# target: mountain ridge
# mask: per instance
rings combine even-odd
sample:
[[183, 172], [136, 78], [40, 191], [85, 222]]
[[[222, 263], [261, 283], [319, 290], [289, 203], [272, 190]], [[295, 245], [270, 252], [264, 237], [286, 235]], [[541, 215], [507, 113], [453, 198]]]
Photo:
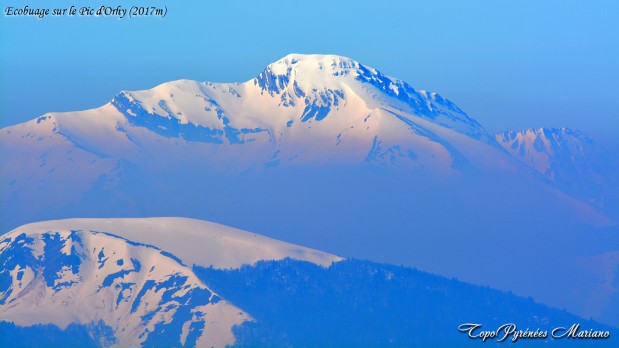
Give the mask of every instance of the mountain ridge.
[[63, 329], [72, 324], [100, 326], [113, 334], [100, 338], [103, 345], [134, 346], [151, 345], [161, 339], [189, 346], [223, 346], [234, 343], [232, 327], [252, 319], [250, 315], [227, 301], [196, 276], [193, 269], [197, 265], [209, 269], [233, 269], [267, 260], [296, 259], [326, 267], [342, 258], [210, 222], [183, 218], [151, 218], [147, 219], [74, 219], [39, 222], [22, 226], [0, 237], [0, 309], [3, 321], [10, 321], [20, 326], [30, 326], [38, 324], [53, 324]]

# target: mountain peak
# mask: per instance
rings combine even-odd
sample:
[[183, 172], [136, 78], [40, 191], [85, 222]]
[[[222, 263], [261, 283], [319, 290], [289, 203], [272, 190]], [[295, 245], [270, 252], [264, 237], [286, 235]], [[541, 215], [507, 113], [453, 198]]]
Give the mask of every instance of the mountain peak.
[[[334, 89], [341, 88], [342, 79], [334, 79], [338, 77], [351, 76], [355, 79], [365, 67], [356, 61], [346, 57], [334, 55], [306, 54], [289, 54], [281, 59], [268, 65], [253, 81], [254, 84], [259, 86], [263, 91], [267, 91], [270, 95], [280, 94], [290, 87], [292, 87], [292, 92], [299, 97], [303, 97], [307, 92], [324, 87]], [[375, 69], [370, 69], [375, 73]]]
[[359, 69], [360, 65], [359, 62], [347, 57], [336, 55], [324, 54], [289, 54], [268, 66], [275, 74], [286, 74], [289, 69], [300, 70], [324, 71], [328, 73], [334, 73], [340, 71]]
[[[452, 102], [437, 94], [416, 89], [404, 81], [384, 75], [380, 71], [362, 64], [350, 58], [336, 55], [304, 54], [290, 54], [269, 65], [255, 78], [248, 83], [260, 88], [261, 94], [267, 94], [285, 101], [283, 105], [293, 105], [299, 101], [314, 108], [321, 107], [323, 112], [316, 120], [324, 119], [328, 112], [327, 108], [340, 104], [351, 95], [359, 96], [363, 103], [371, 109], [389, 107], [429, 119], [433, 122], [477, 138], [485, 137], [486, 133], [482, 126], [471, 118]], [[304, 120], [307, 113], [303, 112], [302, 120]]]

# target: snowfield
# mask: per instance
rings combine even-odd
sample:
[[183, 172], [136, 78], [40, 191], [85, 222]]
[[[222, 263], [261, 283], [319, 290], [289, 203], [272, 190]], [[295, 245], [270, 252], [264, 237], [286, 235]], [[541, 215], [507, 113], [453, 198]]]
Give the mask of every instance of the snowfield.
[[209, 222], [183, 218], [147, 218], [143, 219], [76, 219], [41, 222], [23, 226], [3, 235], [0, 241], [0, 259], [2, 263], [0, 297], [0, 312], [3, 321], [13, 321], [18, 325], [53, 324], [63, 328], [72, 323], [88, 325], [103, 325], [111, 330], [111, 334], [103, 338], [105, 345], [131, 347], [156, 342], [159, 335], [174, 339], [183, 344], [200, 347], [223, 346], [235, 343], [231, 327], [252, 319], [247, 313], [228, 302], [197, 278], [192, 269], [193, 265], [223, 269], [237, 268], [244, 264], [253, 264], [260, 260], [279, 260], [285, 258], [307, 261], [326, 267], [343, 259], [336, 256], [282, 242], [251, 233]]

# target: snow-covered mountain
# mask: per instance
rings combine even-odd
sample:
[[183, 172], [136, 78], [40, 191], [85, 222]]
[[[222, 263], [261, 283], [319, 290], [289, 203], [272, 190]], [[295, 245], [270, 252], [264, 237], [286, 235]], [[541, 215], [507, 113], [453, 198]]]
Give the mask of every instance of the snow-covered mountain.
[[[463, 322], [476, 320], [491, 328], [509, 322], [542, 330], [578, 322], [583, 328], [610, 332], [613, 338], [616, 330], [505, 292], [468, 284], [407, 268], [343, 258], [209, 222], [183, 218], [149, 218], [145, 219], [73, 219], [42, 222], [22, 226], [2, 236], [0, 246], [0, 342], [3, 347], [42, 346], [123, 347], [321, 346], [426, 346], [459, 347], [478, 344], [455, 329]], [[614, 346], [614, 340], [591, 342], [603, 347]]]
[[[2, 221], [8, 229], [34, 220], [58, 217], [53, 212], [75, 205], [84, 206], [84, 193], [99, 190], [108, 191], [126, 182], [128, 176], [135, 172], [160, 172], [162, 168], [184, 167], [197, 172], [231, 169], [237, 172], [275, 167], [336, 164], [384, 164], [415, 168], [445, 175], [457, 175], [457, 169], [470, 161], [482, 163], [496, 158], [499, 165], [509, 165], [510, 159], [489, 143], [494, 142], [482, 127], [452, 103], [437, 94], [416, 90], [405, 82], [392, 78], [348, 58], [326, 55], [290, 55], [270, 65], [257, 77], [244, 83], [205, 83], [185, 80], [166, 83], [147, 91], [121, 92], [109, 103], [99, 108], [79, 112], [49, 113], [29, 122], [0, 130], [0, 147], [3, 151], [2, 184], [8, 191], [2, 198]], [[117, 199], [127, 198], [127, 193], [116, 191]]]
[[[460, 151], [480, 151], [475, 140], [492, 141], [484, 129], [455, 105], [437, 94], [416, 90], [405, 82], [392, 78], [348, 58], [326, 55], [290, 55], [270, 65], [257, 77], [242, 84], [200, 82], [185, 80], [169, 82], [147, 91], [121, 92], [108, 104], [97, 109], [67, 113], [50, 113], [24, 124], [2, 130], [3, 146], [19, 148], [28, 151], [37, 146], [31, 140], [43, 141], [44, 146], [61, 147], [70, 153], [70, 160], [86, 163], [100, 171], [110, 170], [115, 164], [109, 158], [123, 158], [134, 161], [147, 155], [162, 157], [173, 151], [176, 157], [185, 152], [188, 158], [198, 155], [218, 161], [218, 166], [230, 165], [244, 169], [260, 166], [272, 166], [301, 163], [343, 161], [352, 163], [405, 161], [412, 166], [425, 166], [448, 171]], [[35, 163], [48, 169], [51, 164], [58, 164], [58, 160], [44, 156]], [[456, 140], [475, 148], [455, 150], [450, 143]], [[96, 173], [80, 173], [81, 176], [91, 177]]]
[[[453, 103], [437, 94], [415, 89], [408, 84], [348, 58], [331, 55], [306, 55], [292, 54], [270, 65], [255, 78], [243, 83], [214, 83], [183, 80], [165, 83], [150, 90], [133, 92], [122, 91], [103, 107], [84, 111], [46, 114], [34, 120], [0, 130], [0, 147], [4, 155], [1, 171], [2, 183], [7, 193], [2, 196], [2, 224], [7, 229], [35, 220], [57, 218], [62, 211], [73, 212], [62, 216], [75, 216], [74, 212], [86, 210], [86, 216], [92, 216], [91, 206], [96, 200], [97, 212], [104, 201], [111, 206], [122, 200], [127, 210], [137, 213], [147, 199], [134, 197], [147, 194], [146, 190], [167, 191], [158, 187], [142, 188], [140, 193], [131, 193], [139, 181], [148, 180], [165, 171], [191, 172], [196, 174], [195, 180], [227, 169], [235, 173], [259, 173], [266, 169], [346, 166], [381, 167], [409, 170], [432, 177], [457, 178], [467, 171], [482, 172], [491, 175], [513, 173], [535, 180], [525, 167], [508, 155], [482, 127]], [[183, 184], [161, 179], [166, 187]], [[164, 210], [150, 215], [166, 215]]]
[[619, 205], [619, 157], [613, 155], [594, 142], [591, 138], [576, 130], [564, 128], [543, 128], [539, 129], [529, 129], [521, 132], [507, 131], [496, 135], [494, 139], [512, 155], [541, 174], [564, 191], [589, 202], [596, 206], [611, 212], [616, 212]]
[[81, 219], [61, 220], [25, 225], [2, 236], [0, 243], [0, 318], [18, 325], [51, 324], [64, 328], [73, 323], [88, 325], [108, 334], [99, 336], [100, 344], [124, 347], [157, 344], [167, 340], [191, 347], [223, 346], [234, 343], [232, 327], [252, 319], [247, 313], [227, 301], [196, 277], [192, 268], [196, 265], [213, 269], [231, 269], [265, 260], [298, 259], [326, 266], [342, 258], [216, 224], [197, 220], [177, 218], [152, 218], [148, 219]]
[[[593, 257], [615, 251], [617, 210], [606, 204], [600, 213], [601, 201], [566, 189], [550, 178], [588, 172], [589, 162], [573, 162], [583, 166], [575, 173], [571, 166], [558, 167], [550, 163], [560, 157], [554, 152], [548, 168], [555, 168], [550, 177], [531, 164], [530, 158], [513, 151], [515, 135], [496, 138], [453, 103], [435, 93], [426, 92], [348, 58], [331, 55], [292, 55], [268, 65], [258, 76], [244, 83], [215, 83], [184, 80], [165, 83], [147, 91], [122, 91], [107, 104], [91, 110], [46, 114], [33, 120], [0, 130], [2, 206], [0, 220], [4, 232], [33, 221], [78, 217], [184, 216], [216, 221], [338, 254], [411, 266], [479, 284], [487, 284], [583, 313], [592, 300], [599, 277], [567, 294], [563, 289], [573, 285], [573, 276], [563, 271], [576, 256]], [[531, 273], [546, 274], [533, 283]], [[516, 237], [528, 243], [526, 248], [512, 240]]]

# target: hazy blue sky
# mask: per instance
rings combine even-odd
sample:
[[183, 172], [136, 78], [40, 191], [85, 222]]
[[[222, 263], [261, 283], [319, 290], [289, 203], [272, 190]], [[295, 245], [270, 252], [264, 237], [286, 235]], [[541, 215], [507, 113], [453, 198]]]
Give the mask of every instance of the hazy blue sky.
[[[131, 2], [117, 1], [112, 5], [167, 5], [167, 18], [139, 18], [135, 19], [50, 17], [43, 20], [0, 16], [1, 78], [0, 126], [16, 124], [49, 111], [66, 111], [97, 107], [107, 102], [120, 90], [147, 89], [166, 81], [184, 78], [219, 82], [246, 81], [258, 74], [266, 65], [289, 53], [332, 53], [350, 57], [410, 83], [417, 88], [435, 91], [454, 101], [490, 131], [548, 126], [579, 128], [604, 142], [610, 142], [619, 132], [619, 1], [542, 1], [538, 0], [488, 1], [272, 1], [156, 1], [136, 0]], [[90, 0], [65, 1], [7, 0], [1, 6], [58, 7], [100, 5]]]

